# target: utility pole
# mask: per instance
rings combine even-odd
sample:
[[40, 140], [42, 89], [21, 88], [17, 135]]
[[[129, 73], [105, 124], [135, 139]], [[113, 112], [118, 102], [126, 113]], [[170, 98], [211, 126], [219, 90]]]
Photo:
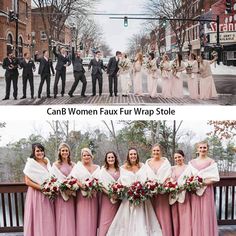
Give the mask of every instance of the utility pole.
[[15, 48], [15, 56], [18, 57], [18, 50], [19, 52], [18, 47], [18, 43], [19, 27], [19, 0], [15, 0], [15, 4], [17, 2], [16, 16], [15, 20], [16, 24], [16, 33]]

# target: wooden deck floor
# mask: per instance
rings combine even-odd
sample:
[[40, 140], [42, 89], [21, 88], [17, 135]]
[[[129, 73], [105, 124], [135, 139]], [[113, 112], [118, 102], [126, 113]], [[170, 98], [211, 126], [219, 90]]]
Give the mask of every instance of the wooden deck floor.
[[[236, 225], [231, 225], [233, 226], [219, 226], [219, 236], [236, 236]], [[19, 233], [21, 232], [17, 233], [0, 233], [0, 236], [23, 236], [23, 233]]]

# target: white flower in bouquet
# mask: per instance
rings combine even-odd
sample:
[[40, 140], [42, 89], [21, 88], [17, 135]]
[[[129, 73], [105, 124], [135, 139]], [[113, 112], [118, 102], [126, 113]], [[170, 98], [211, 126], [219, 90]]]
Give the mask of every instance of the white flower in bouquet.
[[186, 67], [186, 72], [187, 74], [191, 74], [192, 72], [192, 66], [189, 62], [188, 65]]
[[128, 60], [121, 60], [118, 65], [119, 68], [123, 71], [129, 70], [129, 64]]
[[51, 200], [55, 200], [59, 193], [59, 187], [60, 183], [59, 183], [57, 178], [54, 176], [50, 177], [49, 179], [45, 180], [45, 182], [41, 185], [41, 189], [42, 193], [46, 196]]
[[92, 198], [96, 195], [96, 193], [100, 191], [101, 193], [102, 191], [102, 184], [98, 181], [99, 180], [95, 178], [89, 179], [90, 178], [86, 179], [84, 183], [83, 184], [83, 189], [81, 189], [81, 194], [82, 192], [83, 197]]

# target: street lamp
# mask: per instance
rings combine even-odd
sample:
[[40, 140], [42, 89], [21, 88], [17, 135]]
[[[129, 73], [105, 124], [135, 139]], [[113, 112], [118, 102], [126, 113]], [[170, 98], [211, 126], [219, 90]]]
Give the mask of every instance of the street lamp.
[[31, 51], [32, 49], [31, 54], [34, 59], [34, 48], [36, 43], [35, 38], [36, 33], [34, 31], [32, 32], [31, 33]]

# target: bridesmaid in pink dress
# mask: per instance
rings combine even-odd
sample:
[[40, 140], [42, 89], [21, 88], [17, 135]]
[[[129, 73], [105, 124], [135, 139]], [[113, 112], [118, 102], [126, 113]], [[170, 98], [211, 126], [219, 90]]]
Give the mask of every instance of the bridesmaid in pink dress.
[[216, 55], [211, 61], [205, 60], [200, 56], [199, 58], [198, 56], [198, 61], [200, 64], [200, 99], [206, 100], [209, 99], [213, 98], [217, 98], [217, 93], [214, 80], [212, 74], [211, 68], [211, 64], [215, 62], [217, 59]]
[[[94, 196], [90, 198], [86, 197], [85, 198], [82, 194], [80, 190], [77, 194], [76, 203], [76, 236], [97, 236], [98, 216], [98, 194], [94, 194]], [[81, 162], [79, 161], [74, 167], [70, 175], [77, 179], [82, 190], [83, 188], [83, 183], [86, 179], [99, 178], [100, 166], [93, 164], [93, 156], [91, 150], [88, 148], [83, 148], [81, 151]]]
[[111, 201], [108, 196], [108, 192], [107, 190], [108, 184], [113, 183], [117, 181], [120, 175], [119, 166], [119, 164], [117, 156], [114, 152], [107, 152], [105, 156], [105, 164], [102, 168], [100, 174], [100, 178], [99, 178], [102, 183], [104, 187], [104, 192], [102, 195], [101, 201], [101, 205], [99, 225], [99, 232], [98, 236], [105, 236], [115, 216], [120, 204], [120, 202], [115, 203], [111, 203]]
[[165, 54], [163, 55], [163, 59], [160, 64], [160, 65], [162, 80], [162, 96], [165, 98], [171, 98], [172, 96], [171, 91], [172, 93], [172, 88], [171, 90], [172, 85], [171, 70], [171, 66], [169, 60], [169, 58], [167, 54]]
[[[45, 235], [50, 236], [56, 236], [55, 227], [55, 221], [54, 206], [52, 201], [41, 192], [41, 185], [28, 177], [30, 176], [25, 175], [25, 182], [28, 187], [27, 195], [26, 197], [25, 204], [24, 227], [24, 236], [41, 236]], [[32, 153], [29, 159], [33, 159], [36, 161], [35, 165], [37, 169], [44, 168], [42, 172], [45, 171], [45, 176], [40, 175], [40, 179], [42, 179], [42, 183], [47, 179], [50, 177], [49, 171], [50, 165], [49, 160], [45, 156], [44, 148], [40, 143], [36, 143], [32, 145]], [[37, 171], [32, 169], [32, 176], [34, 176]], [[25, 168], [23, 173], [26, 173]], [[30, 170], [26, 171], [29, 173]]]
[[[56, 235], [59, 236], [75, 236], [75, 202], [73, 196], [69, 196], [71, 197], [66, 201], [61, 197], [63, 196], [57, 196], [59, 197], [55, 200], [55, 204], [56, 226]], [[72, 169], [75, 164], [71, 161], [70, 155], [71, 153], [69, 145], [65, 143], [61, 143], [59, 147], [58, 154], [58, 160], [53, 164], [53, 168], [54, 168], [61, 173], [61, 181], [65, 180], [66, 178], [70, 173]], [[57, 175], [55, 176], [59, 179]]]
[[[159, 144], [155, 144], [152, 148], [152, 158], [148, 159], [146, 162], [146, 166], [148, 170], [148, 179], [152, 180], [156, 180], [161, 183], [164, 183], [167, 179], [171, 177], [171, 166], [167, 158], [163, 157], [162, 156], [161, 147]], [[169, 203], [168, 195], [159, 195], [153, 199], [153, 206], [158, 220], [160, 224], [162, 230], [163, 236], [173, 236], [172, 230], [172, 226], [171, 209]]]
[[[218, 228], [217, 224], [216, 211], [214, 201], [213, 183], [218, 181], [212, 181], [205, 177], [204, 181], [207, 185], [206, 189], [202, 196], [199, 196], [195, 194], [191, 194], [192, 217], [192, 236], [218, 236]], [[217, 174], [219, 175], [218, 171], [217, 166], [214, 160], [208, 157], [208, 151], [209, 147], [206, 142], [202, 142], [198, 144], [198, 149], [199, 157], [190, 161], [190, 165], [197, 170], [199, 174], [205, 170], [210, 171], [210, 168], [215, 165], [217, 170]]]
[[[173, 224], [174, 236], [190, 236], [192, 235], [191, 224], [192, 224], [191, 217], [191, 212], [190, 195], [189, 193], [185, 193], [185, 198], [183, 203], [175, 202], [171, 207]], [[189, 176], [187, 175], [188, 169], [188, 165], [185, 165], [184, 160], [184, 152], [181, 150], [177, 150], [174, 156], [175, 161], [176, 165], [172, 167], [172, 172], [171, 176], [174, 180], [178, 182], [178, 180], [180, 177], [184, 178], [184, 176]]]

